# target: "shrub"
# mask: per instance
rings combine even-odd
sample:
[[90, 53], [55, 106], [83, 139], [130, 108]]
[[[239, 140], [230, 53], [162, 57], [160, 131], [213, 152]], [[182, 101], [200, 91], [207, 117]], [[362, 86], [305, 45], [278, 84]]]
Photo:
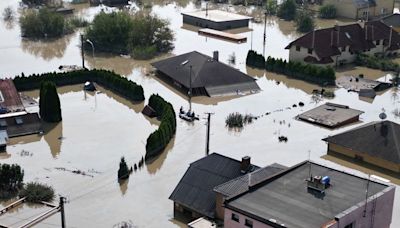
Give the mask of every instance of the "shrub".
[[129, 80], [126, 78], [107, 70], [82, 70], [69, 72], [59, 73], [55, 73], [35, 74], [28, 76], [20, 76], [14, 77], [13, 81], [18, 91], [37, 89], [40, 88], [41, 82], [44, 81], [50, 81], [54, 83], [58, 86], [70, 85], [75, 84], [84, 83], [87, 81], [92, 81], [97, 83], [130, 100], [135, 102], [144, 100], [144, 92], [142, 86], [138, 85], [134, 82]]
[[400, 64], [396, 63], [389, 59], [381, 58], [364, 54], [358, 54], [356, 58], [355, 62], [357, 65], [364, 66], [375, 69], [379, 69], [385, 71], [392, 71], [397, 72], [400, 68]]
[[139, 46], [134, 48], [132, 52], [132, 56], [136, 59], [142, 59], [140, 60], [149, 59], [155, 56], [157, 52], [157, 49], [155, 45], [153, 45], [149, 46], [139, 47]]
[[327, 4], [320, 7], [319, 12], [319, 16], [320, 18], [331, 19], [336, 18], [337, 14], [337, 10], [335, 6], [331, 4]]
[[230, 113], [226, 119], [225, 122], [227, 127], [228, 126], [230, 128], [241, 128], [246, 124], [252, 123], [254, 118], [253, 116], [248, 114], [244, 115], [241, 114], [237, 112], [235, 113]]
[[33, 182], [26, 184], [26, 185], [21, 191], [19, 194], [20, 197], [26, 197], [27, 202], [36, 203], [42, 202], [40, 201], [51, 202], [54, 198], [54, 192], [53, 188], [44, 184], [36, 183], [37, 182]]
[[65, 30], [65, 21], [63, 16], [47, 9], [43, 8], [38, 11], [34, 10], [30, 10], [26, 13], [21, 16], [20, 21], [21, 30], [22, 36], [32, 38], [40, 38], [55, 37], [59, 37], [64, 34]]
[[277, 0], [267, 0], [266, 3], [266, 4], [265, 8], [269, 15], [276, 15], [278, 8]]
[[5, 21], [9, 21], [14, 19], [15, 12], [14, 11], [10, 6], [9, 6], [5, 8], [3, 12], [3, 20]]
[[[16, 191], [20, 188], [22, 187], [24, 172], [19, 165], [15, 164], [10, 165], [8, 164], [0, 164], [0, 192]], [[0, 196], [2, 195], [4, 194], [0, 194]]]
[[261, 55], [252, 50], [249, 50], [249, 51], [246, 58], [246, 63], [247, 65], [259, 68], [264, 68], [265, 66], [265, 61], [264, 56]]
[[85, 27], [89, 25], [89, 22], [85, 19], [81, 17], [73, 17], [67, 21], [75, 28]]
[[118, 179], [125, 179], [129, 178], [130, 171], [127, 165], [124, 157], [122, 157], [119, 164], [118, 175]]
[[48, 81], [44, 81], [41, 85], [40, 90], [40, 95], [39, 106], [41, 119], [47, 122], [60, 122], [62, 119], [60, 102], [57, 91], [56, 86], [53, 82]]
[[296, 4], [294, 0], [284, 0], [279, 6], [277, 14], [277, 16], [285, 20], [292, 20], [295, 18], [296, 14]]
[[146, 160], [155, 156], [159, 155], [160, 153], [170, 141], [175, 134], [176, 130], [176, 117], [175, 112], [172, 105], [157, 94], [157, 95], [153, 94], [149, 100], [149, 106], [153, 108], [160, 119], [161, 117], [161, 122], [159, 128], [155, 131], [147, 138], [146, 147], [146, 153], [145, 158]]
[[308, 11], [303, 11], [296, 16], [296, 21], [297, 31], [304, 33], [312, 31], [314, 28], [314, 20], [312, 16]]

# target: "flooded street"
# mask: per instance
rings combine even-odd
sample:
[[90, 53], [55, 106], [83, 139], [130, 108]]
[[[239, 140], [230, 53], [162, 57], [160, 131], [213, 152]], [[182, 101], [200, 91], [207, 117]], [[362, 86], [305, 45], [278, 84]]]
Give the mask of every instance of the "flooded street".
[[[311, 160], [365, 177], [369, 174], [379, 175], [399, 185], [400, 179], [350, 163], [344, 160], [326, 156], [327, 144], [320, 139], [378, 119], [378, 115], [385, 109], [389, 120], [399, 123], [400, 119], [391, 112], [400, 107], [400, 93], [394, 88], [378, 95], [373, 101], [367, 102], [359, 99], [358, 94], [348, 92], [344, 89], [335, 89], [336, 98], [330, 99], [317, 99], [310, 94], [318, 86], [283, 76], [246, 67], [245, 62], [246, 54], [251, 47], [259, 52], [263, 51], [263, 23], [251, 23], [250, 27], [253, 31], [241, 33], [247, 37], [247, 43], [238, 44], [200, 36], [189, 27], [183, 27], [180, 13], [194, 11], [202, 6], [183, 0], [177, 2], [153, 1], [151, 12], [169, 20], [175, 35], [175, 48], [172, 53], [176, 55], [195, 50], [210, 55], [218, 49], [221, 61], [227, 63], [230, 55], [235, 52], [236, 60], [235, 67], [257, 79], [262, 92], [247, 96], [211, 98], [205, 97], [194, 97], [193, 110], [201, 116], [200, 121], [190, 124], [178, 119], [176, 136], [159, 157], [136, 172], [124, 183], [117, 183], [117, 171], [120, 158], [124, 155], [129, 166], [139, 161], [145, 152], [145, 143], [148, 135], [156, 129], [159, 123], [142, 115], [141, 111], [146, 103], [134, 104], [102, 88], [100, 93], [83, 93], [82, 85], [59, 87], [58, 91], [60, 95], [63, 121], [56, 125], [45, 125], [46, 134], [21, 137], [12, 139], [6, 153], [0, 154], [0, 163], [18, 163], [25, 171], [24, 182], [35, 181], [46, 183], [54, 187], [57, 193], [67, 197], [66, 212], [67, 227], [112, 227], [127, 220], [139, 227], [186, 227], [173, 218], [173, 204], [168, 197], [190, 164], [205, 155], [205, 112], [212, 112], [210, 150], [238, 159], [248, 154], [255, 165], [264, 166], [275, 162], [290, 166], [307, 159], [310, 150]], [[21, 39], [19, 25], [16, 20], [13, 25], [0, 21], [0, 78], [12, 77], [16, 75], [56, 71], [59, 65], [81, 65], [79, 31], [56, 40], [39, 42]], [[91, 68], [101, 68], [113, 70], [142, 85], [147, 99], [156, 92], [174, 105], [175, 110], [187, 105], [186, 97], [162, 81], [148, 74], [151, 70], [150, 61], [138, 61], [117, 56], [95, 53], [94, 59], [90, 51], [86, 55], [86, 64]], [[295, 116], [327, 101], [342, 104], [364, 111], [360, 122], [334, 131], [295, 120]], [[288, 59], [288, 51], [283, 48], [299, 36], [291, 22], [280, 21], [272, 17], [267, 20], [267, 33], [266, 55]], [[1, 224], [16, 225], [43, 212], [43, 208], [30, 205], [25, 205], [0, 218]], [[237, 132], [225, 128], [225, 119], [230, 112], [250, 113], [262, 117]], [[349, 66], [338, 71], [337, 75], [364, 74], [366, 78], [386, 80], [390, 77], [387, 73], [353, 66]], [[91, 18], [102, 9], [84, 4], [76, 6], [76, 14]], [[397, 186], [392, 227], [400, 227], [400, 187]], [[261, 9], [247, 10], [241, 7], [220, 6], [225, 9], [262, 17], [263, 13]], [[37, 227], [60, 227], [60, 215], [56, 214]], [[10, 5], [16, 10], [19, 2], [11, 0], [0, 0], [0, 11]], [[323, 27], [335, 24], [335, 20], [318, 20], [318, 26]], [[288, 143], [279, 143], [278, 136], [288, 136]], [[38, 91], [31, 91], [26, 94], [38, 99]], [[87, 175], [75, 174], [68, 170], [83, 170]], [[290, 108], [301, 101], [305, 103], [304, 107]], [[3, 207], [8, 202], [1, 202]]]

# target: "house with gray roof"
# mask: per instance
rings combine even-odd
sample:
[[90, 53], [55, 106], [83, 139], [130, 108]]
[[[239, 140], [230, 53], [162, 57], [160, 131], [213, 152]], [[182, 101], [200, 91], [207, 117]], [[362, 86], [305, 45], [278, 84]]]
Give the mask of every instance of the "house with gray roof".
[[400, 174], [400, 125], [391, 121], [375, 121], [336, 135], [322, 139], [328, 144], [328, 154], [337, 155], [343, 155], [361, 162], [367, 163], [383, 169], [389, 170]]
[[358, 20], [362, 19], [363, 20], [370, 20], [373, 18], [381, 17], [387, 15], [392, 14], [394, 9], [394, 0], [340, 0], [342, 1], [334, 0], [322, 0], [323, 5], [328, 5], [328, 4], [336, 6], [337, 11], [337, 16], [340, 17], [353, 19]]
[[390, 228], [392, 217], [395, 187], [388, 184], [357, 176], [309, 161], [305, 161], [275, 174], [260, 182], [251, 184], [247, 190], [236, 196], [228, 199], [224, 202], [225, 210], [224, 228], [247, 228], [251, 227], [264, 228], [277, 227], [306, 228], [352, 228], [357, 227]]
[[235, 95], [245, 93], [254, 93], [259, 91], [260, 89], [255, 79], [230, 66], [219, 61], [218, 52], [214, 52], [213, 58], [196, 51], [191, 52], [169, 58], [152, 63], [152, 66], [157, 69], [157, 76], [171, 84], [186, 95], [191, 87], [193, 96], [200, 96], [204, 95], [209, 96]]

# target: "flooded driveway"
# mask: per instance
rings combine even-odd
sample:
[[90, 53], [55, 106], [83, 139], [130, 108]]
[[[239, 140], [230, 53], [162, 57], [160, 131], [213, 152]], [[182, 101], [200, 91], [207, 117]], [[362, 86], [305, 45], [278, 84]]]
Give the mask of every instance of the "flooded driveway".
[[[46, 126], [48, 133], [42, 136], [29, 136], [13, 139], [5, 154], [0, 154], [0, 162], [21, 164], [25, 171], [25, 181], [37, 181], [52, 184], [57, 193], [67, 197], [66, 216], [67, 227], [112, 227], [126, 220], [140, 227], [176, 227], [185, 225], [173, 219], [173, 204], [167, 199], [191, 162], [205, 156], [205, 119], [189, 124], [179, 119], [177, 123], [177, 134], [162, 155], [136, 172], [124, 183], [117, 183], [117, 171], [120, 157], [124, 155], [129, 165], [136, 163], [145, 154], [145, 142], [148, 135], [157, 128], [158, 122], [145, 117], [140, 113], [145, 103], [135, 105], [108, 91], [100, 89], [101, 93], [83, 93], [81, 85], [59, 87], [63, 118], [62, 123]], [[383, 107], [391, 121], [400, 122], [392, 111], [399, 107], [399, 95], [396, 89], [389, 90], [379, 95], [371, 102], [360, 100], [357, 94], [341, 89], [335, 90], [335, 99], [317, 99], [310, 94], [317, 86], [301, 81], [290, 79], [284, 76], [245, 67], [245, 57], [250, 48], [263, 52], [263, 24], [251, 24], [252, 31], [243, 33], [247, 38], [247, 43], [237, 44], [202, 36], [182, 26], [180, 13], [197, 10], [200, 6], [187, 1], [168, 2], [154, 1], [151, 12], [169, 20], [176, 36], [174, 55], [196, 50], [209, 55], [217, 49], [220, 54], [220, 61], [227, 63], [229, 56], [235, 52], [237, 68], [256, 78], [262, 92], [248, 96], [214, 98], [194, 97], [193, 110], [203, 118], [205, 112], [214, 112], [211, 122], [211, 150], [237, 159], [249, 154], [254, 164], [262, 166], [277, 162], [286, 165], [294, 165], [308, 158], [308, 150], [314, 161], [366, 177], [368, 173], [384, 175], [344, 161], [325, 156], [327, 145], [320, 139], [372, 121], [376, 121]], [[27, 74], [54, 71], [61, 65], [80, 64], [79, 31], [58, 40], [37, 42], [21, 39], [19, 26], [16, 21], [12, 26], [1, 21], [0, 26], [0, 73], [1, 77], [12, 77], [23, 72]], [[87, 65], [92, 68], [111, 69], [142, 85], [147, 99], [152, 93], [157, 93], [173, 104], [176, 110], [187, 105], [186, 98], [170, 86], [149, 74], [151, 70], [149, 61], [138, 61], [121, 57], [95, 53], [94, 59], [90, 53], [86, 53]], [[333, 131], [295, 120], [294, 116], [327, 101], [348, 105], [364, 112], [359, 123]], [[292, 23], [269, 18], [267, 24], [267, 35], [266, 54], [287, 59], [288, 53], [283, 47], [299, 36], [295, 31]], [[240, 131], [230, 131], [225, 126], [225, 119], [230, 112], [248, 113], [263, 116]], [[4, 223], [9, 225], [37, 215], [42, 210], [24, 206], [5, 217]], [[350, 66], [337, 74], [363, 74], [368, 78], [375, 79], [389, 77], [383, 72]], [[392, 227], [400, 227], [400, 191], [398, 187], [393, 216]], [[76, 13], [92, 18], [102, 7], [90, 8], [86, 5], [78, 5]], [[38, 227], [54, 227], [60, 224], [60, 215], [54, 215]], [[0, 11], [10, 4], [17, 10], [18, 2], [10, 0], [1, 0]], [[245, 10], [250, 15], [262, 18], [262, 10]], [[321, 27], [335, 24], [334, 20], [317, 22]], [[221, 6], [232, 11], [246, 12], [240, 7]], [[288, 143], [279, 143], [278, 136], [288, 136]], [[73, 174], [70, 170], [83, 170], [87, 175]], [[301, 101], [305, 103], [304, 107], [290, 108]], [[398, 185], [399, 179], [383, 176]], [[38, 91], [26, 93], [37, 99]], [[262, 115], [271, 112], [268, 116]]]

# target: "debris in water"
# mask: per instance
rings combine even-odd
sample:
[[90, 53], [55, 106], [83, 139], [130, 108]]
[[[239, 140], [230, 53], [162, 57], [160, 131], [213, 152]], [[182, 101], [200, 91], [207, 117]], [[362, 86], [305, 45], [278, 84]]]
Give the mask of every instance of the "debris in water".
[[285, 142], [285, 144], [288, 140], [289, 139], [285, 136], [279, 136], [278, 138], [279, 142]]
[[303, 107], [304, 105], [304, 103], [302, 102], [300, 102], [298, 103], [300, 107]]

